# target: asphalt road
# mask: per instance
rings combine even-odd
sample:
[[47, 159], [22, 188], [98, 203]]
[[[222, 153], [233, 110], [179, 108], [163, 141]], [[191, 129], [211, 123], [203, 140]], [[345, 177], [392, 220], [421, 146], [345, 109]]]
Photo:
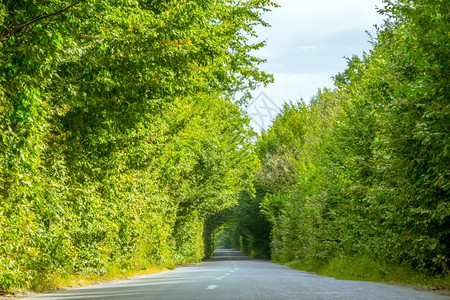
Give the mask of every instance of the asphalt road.
[[378, 299], [450, 299], [450, 297], [439, 296], [426, 292], [418, 291], [397, 286], [369, 282], [338, 280], [292, 269], [262, 260], [251, 259], [235, 250], [217, 250], [213, 259], [191, 266], [180, 267], [172, 271], [146, 275], [118, 281], [79, 288], [74, 288], [49, 294], [37, 295], [27, 299], [44, 300], [89, 299], [100, 299], [115, 300], [119, 299], [136, 300], [144, 300], [155, 299], [159, 300], [194, 299], [256, 299], [260, 300], [269, 299]]

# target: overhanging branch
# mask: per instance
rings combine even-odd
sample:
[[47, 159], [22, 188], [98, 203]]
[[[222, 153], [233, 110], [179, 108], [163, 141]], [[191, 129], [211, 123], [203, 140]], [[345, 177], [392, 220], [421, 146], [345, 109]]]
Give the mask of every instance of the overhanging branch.
[[[41, 20], [53, 17], [62, 13], [77, 5], [83, 1], [85, 0], [80, 0], [68, 6], [61, 9], [50, 14], [44, 14], [36, 17], [31, 20], [16, 27], [11, 30], [6, 30], [10, 32], [9, 33], [9, 35], [13, 35], [18, 33], [19, 32], [23, 29]], [[2, 32], [0, 35], [0, 39], [8, 35], [4, 33], [6, 32]]]

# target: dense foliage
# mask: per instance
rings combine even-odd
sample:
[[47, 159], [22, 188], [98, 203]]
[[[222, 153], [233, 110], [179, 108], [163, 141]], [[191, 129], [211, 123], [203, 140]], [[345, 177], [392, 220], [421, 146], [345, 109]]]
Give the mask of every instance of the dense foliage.
[[215, 248], [238, 249], [243, 252], [247, 253], [252, 257], [270, 257], [270, 224], [260, 210], [261, 201], [267, 193], [257, 186], [256, 194], [242, 193], [239, 198], [238, 205], [221, 214], [222, 216], [222, 226], [216, 227]]
[[256, 67], [262, 61], [249, 54], [264, 45], [248, 43], [248, 36], [255, 36], [254, 26], [264, 24], [260, 15], [274, 4], [266, 0], [238, 1], [230, 0], [162, 1], [121, 0], [110, 1], [82, 0], [21, 1], [7, 0], [0, 3], [0, 290], [36, 287], [56, 276], [93, 273], [102, 274], [112, 269], [143, 269], [152, 264], [167, 265], [199, 260], [204, 254], [204, 225], [209, 217], [236, 204], [239, 192], [252, 189], [251, 177], [259, 163], [252, 149], [248, 120], [233, 101], [235, 91], [247, 92], [259, 84], [269, 82], [272, 78]]
[[449, 150], [450, 90], [450, 41], [448, 37], [450, 6], [447, 1], [427, 0], [400, 0], [396, 1], [384, 1], [386, 5], [382, 12], [388, 17], [385, 25], [378, 31], [373, 50], [361, 58], [355, 57], [348, 60], [348, 69], [335, 77], [335, 89], [319, 91], [308, 106], [302, 103], [286, 105], [271, 127], [257, 143], [257, 151], [262, 163], [262, 169], [256, 174], [255, 181], [267, 193], [261, 204], [261, 209], [272, 225], [271, 238], [272, 258], [281, 261], [297, 260], [305, 263], [326, 264], [334, 259], [364, 257], [371, 261], [379, 261], [394, 265], [406, 265], [421, 272], [447, 275], [449, 270], [450, 210], [449, 196], [450, 182]]

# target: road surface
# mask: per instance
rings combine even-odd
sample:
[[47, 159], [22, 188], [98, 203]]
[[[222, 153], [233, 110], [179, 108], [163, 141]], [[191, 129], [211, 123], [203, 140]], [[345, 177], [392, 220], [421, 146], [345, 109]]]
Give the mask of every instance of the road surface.
[[263, 260], [252, 259], [234, 250], [217, 250], [212, 259], [193, 266], [180, 267], [170, 271], [140, 276], [133, 278], [79, 288], [74, 288], [49, 294], [37, 295], [27, 299], [42, 300], [99, 299], [116, 300], [120, 299], [135, 300], [165, 300], [212, 299], [216, 300], [225, 299], [253, 299], [257, 300], [274, 299], [368, 299], [450, 299], [450, 297], [439, 296], [427, 292], [419, 291], [391, 285], [369, 282], [338, 280], [292, 269]]

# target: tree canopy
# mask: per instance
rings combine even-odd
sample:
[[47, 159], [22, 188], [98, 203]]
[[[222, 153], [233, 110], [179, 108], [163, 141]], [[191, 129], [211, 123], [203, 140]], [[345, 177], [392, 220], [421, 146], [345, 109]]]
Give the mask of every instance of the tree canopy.
[[[112, 270], [138, 270], [154, 264], [167, 266], [201, 259], [204, 254], [203, 227], [209, 216], [236, 204], [239, 192], [252, 189], [252, 175], [259, 165], [251, 143], [253, 135], [244, 112], [236, 105], [244, 102], [249, 91], [259, 85], [272, 81], [272, 77], [257, 68], [264, 61], [255, 57], [250, 52], [263, 47], [264, 43], [250, 43], [249, 36], [256, 36], [254, 26], [269, 26], [262, 19], [262, 14], [275, 4], [265, 0], [240, 1], [228, 0], [206, 1], [74, 0], [22, 1], [6, 0], [0, 6], [0, 289], [37, 288], [56, 277], [77, 274], [104, 274]], [[236, 91], [245, 92], [242, 99], [236, 99]]]
[[[449, 257], [449, 225], [450, 206], [449, 201], [450, 163], [448, 146], [450, 142], [449, 125], [450, 116], [449, 95], [450, 46], [448, 37], [449, 19], [449, 5], [447, 1], [424, 0], [401, 0], [397, 1], [384, 1], [385, 6], [380, 12], [386, 16], [385, 24], [378, 29], [377, 36], [372, 41], [374, 49], [360, 57], [348, 58], [348, 69], [335, 76], [335, 88], [320, 90], [309, 104], [287, 104], [271, 126], [256, 143], [256, 151], [263, 167], [255, 174], [255, 185], [263, 189], [259, 200], [261, 213], [271, 222], [271, 254], [274, 261], [300, 261], [304, 264], [325, 265], [344, 257], [350, 260], [362, 258], [385, 265], [404, 265], [424, 273], [447, 276]], [[250, 233], [244, 231], [241, 236], [259, 237], [257, 231]]]

